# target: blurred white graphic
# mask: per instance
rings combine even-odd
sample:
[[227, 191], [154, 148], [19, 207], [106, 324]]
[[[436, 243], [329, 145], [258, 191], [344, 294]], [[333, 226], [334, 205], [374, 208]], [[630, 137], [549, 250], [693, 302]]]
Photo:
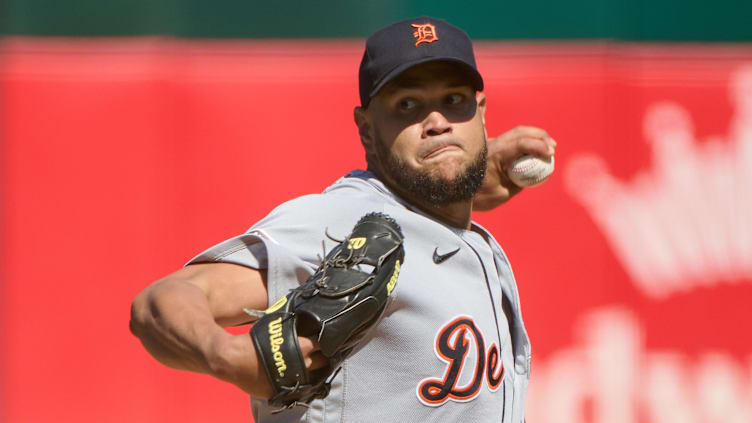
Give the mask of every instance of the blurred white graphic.
[[565, 182], [568, 192], [587, 210], [606, 237], [616, 255], [640, 290], [651, 298], [663, 298], [675, 292], [690, 290], [701, 285], [712, 285], [724, 281], [752, 280], [752, 63], [738, 68], [731, 80], [730, 97], [735, 108], [727, 138], [716, 137], [700, 141], [695, 138], [692, 118], [679, 104], [669, 101], [657, 103], [648, 108], [644, 120], [644, 133], [652, 148], [654, 169], [636, 175], [631, 181], [623, 182], [612, 177], [604, 160], [597, 156], [585, 154], [573, 158], [566, 169]]
[[630, 311], [620, 308], [603, 308], [589, 312], [577, 326], [580, 331], [577, 345], [558, 351], [543, 364], [534, 362], [526, 413], [527, 421], [539, 423], [644, 423], [752, 423], [752, 355], [744, 364], [721, 352], [706, 352], [692, 357], [677, 352], [667, 351], [645, 351], [643, 343], [641, 326]]

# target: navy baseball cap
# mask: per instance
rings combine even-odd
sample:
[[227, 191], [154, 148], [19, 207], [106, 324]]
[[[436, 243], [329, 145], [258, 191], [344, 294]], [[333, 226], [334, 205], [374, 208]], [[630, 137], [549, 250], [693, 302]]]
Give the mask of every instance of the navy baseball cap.
[[359, 88], [361, 105], [366, 108], [371, 100], [386, 84], [411, 67], [433, 61], [444, 61], [456, 63], [467, 72], [471, 85], [477, 90], [483, 90], [483, 80], [477, 69], [471, 40], [465, 32], [443, 20], [427, 17], [418, 17], [393, 24], [372, 34], [366, 41], [366, 46], [359, 70]]

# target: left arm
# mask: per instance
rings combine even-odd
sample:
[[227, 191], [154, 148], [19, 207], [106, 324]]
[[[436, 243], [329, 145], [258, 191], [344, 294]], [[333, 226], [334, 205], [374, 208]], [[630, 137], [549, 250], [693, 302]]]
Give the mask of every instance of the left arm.
[[514, 160], [524, 154], [529, 154], [544, 158], [552, 157], [557, 144], [545, 130], [538, 128], [526, 126], [519, 126], [506, 132], [495, 138], [487, 139], [488, 152], [486, 173], [483, 184], [473, 199], [473, 211], [486, 211], [495, 208], [504, 203], [523, 189], [510, 181], [505, 171]]

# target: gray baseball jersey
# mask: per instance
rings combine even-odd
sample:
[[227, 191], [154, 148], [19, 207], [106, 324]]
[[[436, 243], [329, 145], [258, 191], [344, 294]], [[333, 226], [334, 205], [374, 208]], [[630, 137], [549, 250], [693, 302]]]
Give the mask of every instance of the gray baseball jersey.
[[202, 253], [190, 262], [229, 262], [260, 269], [267, 268], [270, 305], [307, 279], [319, 265], [320, 258], [335, 245], [324, 233], [339, 239], [346, 238], [360, 217], [369, 212], [382, 212], [394, 217], [404, 232], [405, 258], [393, 297], [381, 321], [368, 335], [360, 349], [345, 361], [326, 399], [313, 401], [310, 408], [299, 407], [274, 415], [264, 400], [252, 399], [253, 414], [257, 423], [298, 421], [313, 422], [422, 421], [523, 422], [525, 394], [529, 378], [530, 346], [522, 321], [517, 289], [509, 263], [501, 248], [486, 230], [474, 223], [469, 231], [448, 226], [412, 207], [393, 194], [370, 172], [353, 171], [319, 194], [304, 196], [282, 204], [244, 234], [226, 241]]

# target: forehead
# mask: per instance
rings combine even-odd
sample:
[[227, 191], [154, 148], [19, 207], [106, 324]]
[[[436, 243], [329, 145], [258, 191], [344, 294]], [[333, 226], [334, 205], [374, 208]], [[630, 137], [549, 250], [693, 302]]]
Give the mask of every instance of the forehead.
[[429, 62], [411, 67], [391, 81], [381, 90], [379, 94], [389, 95], [404, 89], [413, 89], [435, 87], [468, 87], [472, 89], [472, 80], [467, 71], [462, 65], [451, 62]]

